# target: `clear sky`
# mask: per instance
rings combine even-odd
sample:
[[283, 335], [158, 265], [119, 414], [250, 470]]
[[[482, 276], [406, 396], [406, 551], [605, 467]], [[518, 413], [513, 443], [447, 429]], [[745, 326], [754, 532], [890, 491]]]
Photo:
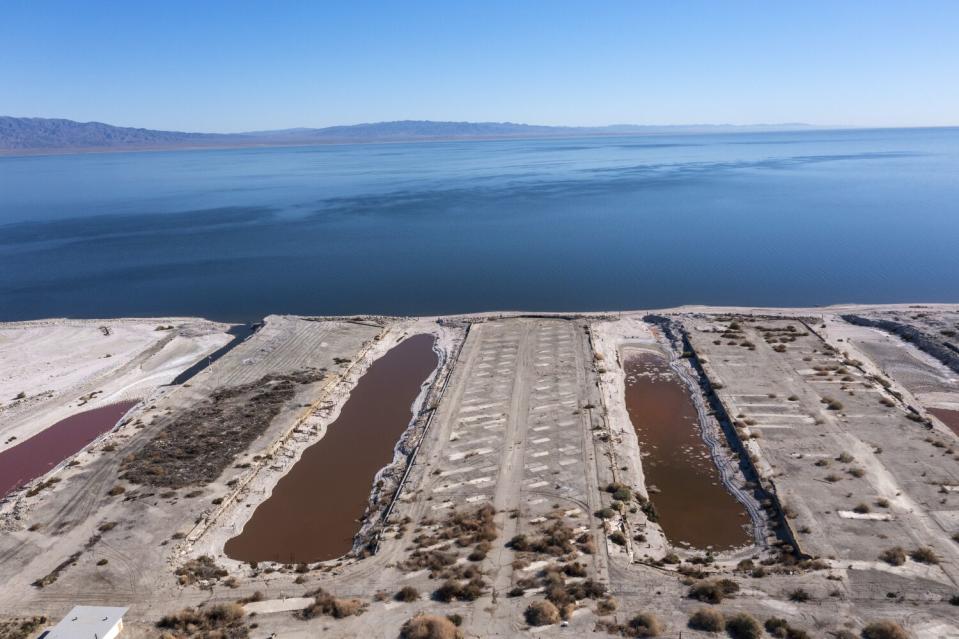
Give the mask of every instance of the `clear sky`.
[[94, 120], [122, 125], [181, 130], [236, 131], [405, 119], [504, 121], [569, 125], [798, 122], [867, 126], [959, 125], [959, 1], [843, 0], [569, 2], [558, 0], [396, 2], [334, 1], [192, 1], [1, 0], [0, 5], [0, 114]]

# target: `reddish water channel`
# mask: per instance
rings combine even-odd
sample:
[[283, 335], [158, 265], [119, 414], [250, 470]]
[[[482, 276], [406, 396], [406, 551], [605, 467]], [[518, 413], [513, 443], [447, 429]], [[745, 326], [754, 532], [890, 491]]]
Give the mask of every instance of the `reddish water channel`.
[[751, 541], [748, 512], [724, 487], [708, 449], [701, 436], [697, 412], [686, 385], [670, 368], [665, 358], [650, 352], [638, 352], [625, 358], [627, 410], [641, 446], [646, 484], [660, 524], [671, 543], [699, 548], [721, 550], [745, 545]]
[[959, 411], [939, 408], [931, 408], [927, 410], [938, 418], [958, 435], [959, 435]]
[[51, 470], [63, 461], [81, 450], [100, 435], [112, 429], [120, 419], [138, 401], [125, 401], [74, 414], [58, 422], [36, 435], [15, 446], [0, 453], [0, 497]]
[[416, 335], [399, 344], [373, 363], [354, 388], [337, 418], [328, 428], [322, 439], [305, 450], [300, 460], [281, 478], [268, 499], [258, 506], [240, 534], [226, 542], [225, 551], [229, 557], [244, 561], [278, 561], [286, 563], [312, 562], [340, 557], [350, 550], [365, 510], [376, 473], [392, 461], [396, 443], [411, 421], [411, 409], [423, 383], [438, 364], [432, 335]]

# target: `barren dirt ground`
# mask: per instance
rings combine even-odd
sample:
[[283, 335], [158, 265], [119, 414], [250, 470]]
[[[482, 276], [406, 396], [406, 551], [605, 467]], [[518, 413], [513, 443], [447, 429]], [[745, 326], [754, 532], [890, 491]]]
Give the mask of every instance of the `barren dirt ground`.
[[[959, 437], [928, 409], [959, 408], [959, 378], [934, 345], [842, 319], [846, 315], [896, 319], [940, 344], [950, 343], [959, 306], [926, 305], [773, 309], [688, 307], [647, 312], [569, 315], [485, 314], [440, 318], [308, 318], [270, 315], [255, 334], [183, 385], [162, 386], [229, 340], [223, 325], [189, 319], [36, 322], [0, 325], [0, 435], [29, 436], [77, 410], [131, 397], [145, 400], [119, 427], [54, 472], [11, 495], [0, 505], [0, 619], [44, 614], [55, 621], [75, 604], [129, 605], [124, 633], [130, 636], [267, 636], [398, 637], [405, 622], [419, 614], [439, 616], [437, 636], [637, 636], [653, 624], [661, 637], [718, 636], [690, 626], [692, 614], [705, 606], [733, 624], [782, 618], [798, 637], [857, 637], [871, 623], [888, 619], [915, 637], [959, 637]], [[375, 485], [352, 553], [338, 560], [301, 565], [247, 564], [226, 558], [223, 548], [308, 446], [320, 444], [353, 388], [372, 363], [411, 334], [434, 334], [441, 363], [414, 402], [411, 424]], [[675, 546], [656, 522], [655, 503], [675, 496], [647, 490], [641, 446], [625, 409], [623, 359], [637, 348], [659, 352], [688, 385], [701, 414], [700, 433], [715, 444], [712, 461], [724, 466], [729, 488], [747, 504], [756, 538], [750, 546], [722, 552]], [[162, 616], [192, 610], [157, 627]]]

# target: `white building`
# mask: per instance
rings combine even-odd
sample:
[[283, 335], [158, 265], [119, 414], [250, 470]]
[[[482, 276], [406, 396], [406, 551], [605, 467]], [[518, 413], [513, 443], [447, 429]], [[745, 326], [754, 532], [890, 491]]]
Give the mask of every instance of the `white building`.
[[121, 607], [75, 606], [57, 625], [51, 628], [45, 639], [116, 639], [123, 627], [122, 617], [129, 608]]

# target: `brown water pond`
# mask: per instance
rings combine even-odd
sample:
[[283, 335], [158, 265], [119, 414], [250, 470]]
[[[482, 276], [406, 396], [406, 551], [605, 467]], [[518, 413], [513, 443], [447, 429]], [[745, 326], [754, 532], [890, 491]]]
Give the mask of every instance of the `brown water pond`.
[[939, 408], [931, 408], [927, 410], [934, 415], [958, 435], [959, 435], [959, 411]]
[[21, 443], [0, 453], [0, 497], [48, 472], [63, 461], [81, 450], [100, 435], [112, 429], [126, 412], [135, 405], [138, 401], [124, 401], [71, 415]]
[[329, 425], [322, 439], [305, 450], [301, 458], [277, 484], [269, 498], [258, 506], [240, 534], [226, 542], [225, 551], [229, 557], [243, 561], [277, 561], [287, 563], [313, 562], [337, 558], [348, 552], [361, 525], [359, 520], [366, 508], [376, 473], [392, 461], [397, 441], [411, 421], [411, 410], [423, 383], [438, 364], [433, 335], [424, 334], [408, 338], [374, 362], [352, 391], [336, 420]]
[[697, 412], [687, 387], [662, 356], [648, 351], [627, 353], [625, 360], [626, 384], [626, 406], [641, 447], [646, 484], [652, 501], [658, 516], [658, 522], [671, 543], [705, 549], [723, 550], [745, 545], [751, 541], [747, 509], [723, 487], [717, 468], [701, 435]]

